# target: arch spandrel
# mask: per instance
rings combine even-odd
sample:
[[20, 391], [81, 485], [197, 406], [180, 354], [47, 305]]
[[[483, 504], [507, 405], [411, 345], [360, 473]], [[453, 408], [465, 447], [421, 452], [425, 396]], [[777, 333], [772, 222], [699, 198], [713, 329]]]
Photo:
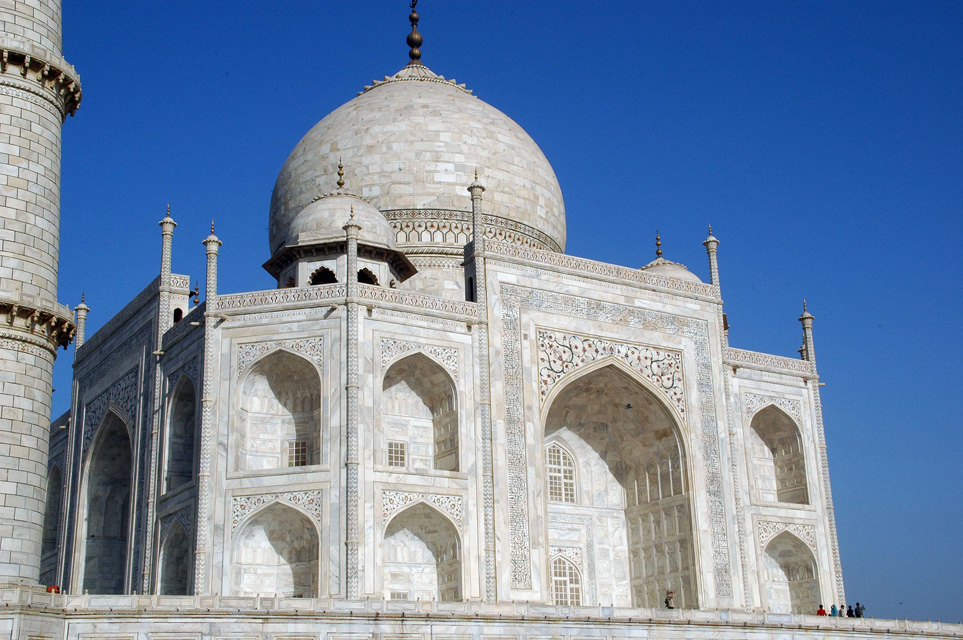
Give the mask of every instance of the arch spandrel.
[[682, 351], [608, 340], [547, 330], [538, 328], [537, 332], [538, 382], [539, 395], [543, 408], [550, 404], [550, 400], [572, 376], [603, 366], [617, 365], [633, 373], [641, 383], [664, 398], [677, 414], [681, 424], [686, 424], [688, 413]]

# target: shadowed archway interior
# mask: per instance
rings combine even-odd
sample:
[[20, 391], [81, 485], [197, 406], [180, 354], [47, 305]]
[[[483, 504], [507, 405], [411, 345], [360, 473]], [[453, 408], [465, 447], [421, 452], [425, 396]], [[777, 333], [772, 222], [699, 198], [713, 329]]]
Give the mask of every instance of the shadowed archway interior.
[[[691, 513], [685, 455], [675, 421], [660, 399], [628, 373], [611, 364], [585, 374], [563, 388], [552, 403], [545, 424], [546, 465], [543, 479], [547, 487], [549, 543], [552, 555], [562, 554], [582, 560], [578, 569], [587, 579], [581, 602], [586, 605], [661, 607], [667, 590], [675, 591], [675, 606], [697, 608]], [[556, 447], [572, 458], [570, 463], [552, 447]]]

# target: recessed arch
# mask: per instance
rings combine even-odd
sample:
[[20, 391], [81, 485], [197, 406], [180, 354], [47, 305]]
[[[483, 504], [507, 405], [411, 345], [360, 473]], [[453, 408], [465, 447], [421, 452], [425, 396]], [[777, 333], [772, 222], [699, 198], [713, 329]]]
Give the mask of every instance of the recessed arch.
[[333, 284], [338, 282], [336, 274], [330, 268], [322, 266], [315, 270], [311, 275], [309, 279], [309, 285], [314, 286], [318, 285]]
[[[591, 549], [583, 542], [582, 553], [595, 555], [596, 574], [593, 578], [597, 602], [584, 602], [588, 605], [659, 607], [668, 589], [676, 592], [676, 604], [684, 608], [698, 607], [689, 471], [681, 416], [654, 385], [637, 372], [612, 357], [584, 367], [561, 381], [545, 400], [543, 439], [546, 446], [562, 441], [575, 460], [578, 483], [576, 504], [564, 504], [547, 500], [549, 544], [569, 545], [573, 539], [595, 538]], [[547, 489], [549, 482], [547, 463], [541, 477]]]
[[763, 588], [767, 609], [774, 613], [813, 614], [820, 604], [818, 571], [812, 551], [803, 541], [788, 531], [784, 531], [768, 542], [763, 553]]
[[189, 595], [190, 591], [191, 547], [190, 539], [184, 527], [179, 522], [173, 522], [162, 541], [158, 564], [160, 570], [158, 590], [160, 595]]
[[43, 533], [41, 558], [56, 551], [59, 545], [58, 541], [61, 524], [61, 511], [63, 495], [63, 475], [59, 466], [54, 463], [50, 469], [47, 479], [47, 486], [46, 501], [43, 525]]
[[319, 561], [320, 537], [318, 528], [308, 515], [292, 506], [281, 502], [272, 502], [248, 516], [239, 528], [235, 536], [232, 569], [232, 590], [237, 595], [275, 594], [288, 597], [317, 597], [319, 586]]
[[806, 477], [805, 458], [799, 427], [790, 415], [774, 404], [769, 404], [755, 413], [751, 419], [749, 434], [751, 443], [752, 471], [756, 494], [760, 501], [799, 504], [809, 504], [809, 494]]
[[165, 463], [164, 486], [165, 492], [181, 487], [193, 480], [194, 468], [194, 454], [196, 433], [197, 411], [196, 390], [192, 378], [183, 374], [176, 383], [169, 403], [165, 447]]
[[238, 408], [232, 442], [235, 464], [237, 470], [250, 472], [316, 465], [320, 463], [321, 449], [320, 419], [321, 407], [321, 383], [318, 371], [308, 360], [286, 349], [277, 349], [257, 360], [249, 369], [239, 385]]
[[[445, 368], [421, 351], [402, 357], [390, 364], [385, 373], [382, 385], [382, 431], [385, 442], [385, 462], [390, 466], [402, 467], [412, 471], [437, 470], [458, 472], [460, 463], [459, 454], [460, 449], [458, 415], [458, 403], [454, 381]], [[404, 464], [399, 463], [401, 450], [405, 455]]]
[[121, 417], [111, 409], [107, 413], [93, 440], [85, 474], [84, 511], [84, 541], [83, 589], [97, 594], [124, 594], [128, 565], [132, 472], [132, 445], [127, 425]]
[[357, 275], [359, 284], [364, 284], [376, 286], [380, 284], [379, 283], [377, 276], [369, 269], [365, 267], [359, 270]]
[[552, 586], [552, 596], [553, 604], [561, 606], [582, 606], [582, 583], [581, 572], [575, 564], [560, 555], [551, 560]]
[[418, 501], [398, 512], [386, 523], [383, 545], [382, 579], [385, 599], [461, 601], [463, 597], [461, 551], [461, 540], [457, 529], [452, 521], [444, 514], [424, 501]]

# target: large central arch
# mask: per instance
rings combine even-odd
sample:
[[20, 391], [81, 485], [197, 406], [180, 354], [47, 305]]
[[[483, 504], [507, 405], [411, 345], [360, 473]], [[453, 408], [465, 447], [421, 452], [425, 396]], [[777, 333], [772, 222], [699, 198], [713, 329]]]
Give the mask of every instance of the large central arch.
[[[541, 476], [547, 503], [550, 554], [584, 559], [580, 570], [594, 591], [582, 595], [582, 604], [647, 607], [662, 606], [667, 591], [672, 590], [676, 607], [694, 608], [698, 607], [689, 474], [679, 420], [665, 403], [638, 375], [614, 360], [573, 375], [551, 398], [544, 425], [544, 464]], [[584, 575], [591, 565], [595, 575]]]
[[131, 441], [125, 422], [112, 411], [108, 411], [95, 439], [87, 466], [85, 502], [83, 589], [95, 594], [124, 594], [128, 567], [129, 531], [132, 473], [132, 452]]

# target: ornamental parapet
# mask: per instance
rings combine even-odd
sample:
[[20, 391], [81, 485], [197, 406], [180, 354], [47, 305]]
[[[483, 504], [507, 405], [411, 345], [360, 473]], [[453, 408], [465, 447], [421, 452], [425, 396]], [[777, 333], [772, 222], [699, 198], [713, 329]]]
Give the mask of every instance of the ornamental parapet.
[[769, 613], [764, 611], [663, 609], [543, 605], [524, 602], [480, 602], [408, 601], [373, 599], [358, 600], [265, 596], [239, 596], [77, 595], [47, 593], [43, 587], [10, 586], [0, 589], [0, 599], [5, 605], [3, 615], [41, 615], [95, 623], [106, 633], [113, 625], [140, 624], [176, 619], [186, 625], [209, 624], [219, 626], [266, 620], [277, 622], [290, 619], [301, 625], [308, 623], [331, 625], [349, 624], [356, 635], [359, 625], [397, 623], [413, 626], [439, 623], [449, 629], [465, 627], [465, 637], [477, 637], [478, 623], [496, 623], [499, 636], [544, 636], [546, 627], [578, 625], [584, 638], [631, 637], [660, 637], [667, 632], [680, 637], [717, 638], [780, 638], [788, 635], [826, 639], [844, 637], [886, 638], [890, 640], [905, 638], [963, 638], [963, 624], [875, 618], [855, 618]]
[[[382, 211], [396, 233], [396, 241], [400, 249], [409, 255], [423, 254], [462, 255], [465, 245], [473, 238], [472, 211], [437, 209], [400, 209]], [[484, 213], [486, 239], [553, 252], [562, 252], [561, 246], [547, 234], [530, 225], [498, 216]]]
[[485, 249], [486, 256], [496, 256], [510, 262], [521, 262], [536, 266], [547, 266], [556, 270], [583, 277], [591, 277], [630, 286], [638, 286], [645, 289], [656, 290], [717, 303], [721, 302], [719, 288], [714, 285], [690, 281], [647, 272], [636, 269], [566, 255], [502, 242], [496, 239], [486, 242]]
[[[226, 317], [246, 315], [252, 312], [269, 310], [276, 311], [313, 308], [322, 305], [343, 305], [348, 302], [346, 285], [342, 283], [225, 295], [220, 295], [208, 301], [208, 314]], [[357, 303], [374, 308], [392, 308], [466, 321], [477, 317], [477, 303], [455, 301], [407, 291], [360, 284]]]
[[55, 353], [58, 347], [66, 348], [74, 336], [76, 329], [72, 312], [68, 307], [49, 300], [15, 291], [1, 291], [0, 296], [0, 337], [26, 343]]
[[52, 105], [59, 113], [62, 121], [68, 114], [73, 115], [79, 107], [82, 97], [79, 73], [63, 57], [37, 44], [8, 33], [0, 34], [0, 84], [7, 89], [3, 92], [10, 94], [12, 90], [21, 90]]
[[795, 377], [807, 379], [815, 377], [816, 373], [811, 362], [804, 360], [732, 348], [728, 347], [724, 349], [723, 355], [725, 364], [738, 368], [745, 368], [770, 372]]

